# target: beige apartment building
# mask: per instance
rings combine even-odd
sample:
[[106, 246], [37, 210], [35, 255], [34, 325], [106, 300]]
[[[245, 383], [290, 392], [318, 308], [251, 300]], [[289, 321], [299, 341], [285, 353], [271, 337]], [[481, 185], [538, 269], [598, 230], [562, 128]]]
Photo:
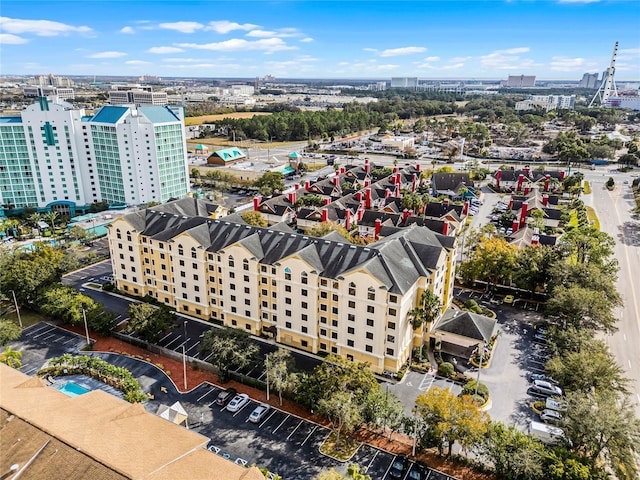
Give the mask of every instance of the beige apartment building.
[[262, 228], [244, 224], [239, 216], [233, 215], [219, 219], [212, 218], [208, 202], [192, 199], [183, 199], [121, 217], [110, 224], [108, 236], [115, 282], [118, 289], [140, 296], [150, 295], [181, 313], [244, 330], [255, 335], [273, 334], [277, 342], [314, 353], [335, 353], [356, 361], [369, 361], [374, 371], [397, 371], [409, 357], [412, 345], [419, 345], [421, 332], [413, 330], [407, 317], [422, 292], [428, 288], [442, 299], [443, 309], [449, 305], [453, 294], [456, 239], [416, 225], [402, 229], [366, 247], [353, 245], [332, 235], [318, 238], [296, 233], [283, 224]]

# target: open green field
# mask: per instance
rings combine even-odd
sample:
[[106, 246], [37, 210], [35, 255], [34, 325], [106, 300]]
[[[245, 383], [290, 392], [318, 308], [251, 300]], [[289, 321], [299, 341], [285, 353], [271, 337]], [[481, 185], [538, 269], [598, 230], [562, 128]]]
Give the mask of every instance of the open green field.
[[188, 117], [185, 118], [185, 125], [187, 126], [200, 125], [206, 122], [213, 122], [221, 120], [225, 118], [240, 119], [251, 118], [257, 115], [272, 115], [268, 112], [232, 112], [234, 113], [217, 114], [207, 115]]
[[598, 230], [600, 230], [600, 225], [599, 220], [593, 208], [589, 206], [586, 206], [587, 213], [587, 217], [590, 223]]
[[[25, 328], [40, 322], [49, 320], [51, 319], [36, 312], [34, 312], [25, 308], [20, 308], [20, 314], [23, 326]], [[2, 317], [4, 319], [8, 319], [14, 321], [14, 323], [19, 324], [16, 312], [14, 311]]]

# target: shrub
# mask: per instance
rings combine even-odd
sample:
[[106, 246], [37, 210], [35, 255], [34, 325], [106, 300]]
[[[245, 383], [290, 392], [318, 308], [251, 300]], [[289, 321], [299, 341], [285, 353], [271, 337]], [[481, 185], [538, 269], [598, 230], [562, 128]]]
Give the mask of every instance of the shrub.
[[439, 365], [438, 370], [438, 375], [449, 378], [453, 377], [455, 374], [455, 369], [453, 365], [449, 362], [444, 362]]
[[[476, 388], [476, 380], [471, 380], [465, 384], [462, 390], [462, 395], [474, 395]], [[486, 401], [489, 397], [489, 390], [487, 386], [480, 381], [478, 388], [477, 395], [482, 397]]]

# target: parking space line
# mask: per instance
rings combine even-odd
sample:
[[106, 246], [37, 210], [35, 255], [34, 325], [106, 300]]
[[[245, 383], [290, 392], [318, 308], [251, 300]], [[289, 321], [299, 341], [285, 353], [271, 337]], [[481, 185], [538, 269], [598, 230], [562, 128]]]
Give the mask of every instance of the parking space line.
[[35, 367], [30, 369], [29, 370], [24, 372], [25, 374], [30, 376], [33, 373], [37, 372], [39, 369], [39, 367]]
[[54, 330], [54, 327], [52, 327], [41, 333], [39, 333], [39, 334], [32, 337], [32, 339], [35, 339], [41, 336], [45, 335], [51, 331], [52, 330]]
[[266, 370], [264, 370], [261, 375], [256, 379], [261, 380], [262, 380], [262, 379], [266, 374]]
[[318, 425], [315, 425], [314, 427], [301, 444], [302, 447], [316, 430], [318, 427]]
[[198, 398], [196, 401], [199, 402], [205, 397], [211, 393], [212, 392], [216, 390], [216, 388], [214, 387]]
[[211, 352], [213, 353], [210, 353], [207, 357], [203, 359], [203, 361], [207, 361], [213, 354], [215, 352]]
[[291, 437], [304, 421], [305, 420], [301, 420], [299, 423], [289, 435], [286, 439], [287, 440], [289, 440]]
[[65, 345], [69, 343], [78, 340], [75, 338], [71, 338], [63, 342], [64, 346]]
[[195, 343], [192, 347], [191, 347], [187, 349], [186, 353], [189, 354], [189, 353], [192, 349], [197, 347], [198, 346], [200, 342]]
[[42, 325], [41, 325], [31, 331], [28, 331], [27, 333], [29, 337], [33, 338], [35, 333], [36, 334], [37, 334], [43, 330], [50, 328], [50, 325], [46, 324]]
[[55, 333], [53, 334], [46, 336], [48, 337], [43, 338], [43, 341], [45, 341], [53, 337], [57, 337], [59, 335]]
[[385, 473], [382, 478], [385, 479], [393, 463], [397, 457], [395, 454], [392, 460], [386, 470]]
[[249, 405], [253, 402], [251, 401], [249, 401], [239, 410], [234, 414], [233, 413], [233, 417], [237, 416], [243, 410]]
[[379, 453], [380, 453], [380, 449], [376, 449], [376, 451], [373, 457], [369, 463], [366, 467], [363, 473], [365, 473], [366, 474], [369, 469]]
[[165, 346], [164, 348], [169, 348], [170, 345], [176, 341], [181, 339], [181, 337], [179, 334], [177, 337], [166, 345]]
[[158, 344], [159, 343], [166, 339], [166, 338], [170, 336], [175, 332], [169, 332], [169, 333], [160, 339], [158, 340]]
[[261, 428], [270, 420], [272, 416], [276, 414], [279, 411], [276, 409], [274, 409], [272, 413], [268, 416], [266, 420], [259, 425], [259, 428]]
[[290, 416], [291, 415], [287, 415], [283, 421], [278, 425], [278, 427], [272, 431], [272, 433], [276, 433], [279, 428], [283, 425]]

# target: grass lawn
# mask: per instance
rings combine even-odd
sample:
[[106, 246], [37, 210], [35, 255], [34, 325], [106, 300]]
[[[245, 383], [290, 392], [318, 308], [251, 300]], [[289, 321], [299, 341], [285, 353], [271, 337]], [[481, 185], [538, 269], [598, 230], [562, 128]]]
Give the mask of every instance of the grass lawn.
[[570, 219], [569, 224], [577, 229], [578, 225], [577, 209], [572, 209], [570, 215]]
[[594, 209], [592, 207], [586, 206], [587, 213], [587, 217], [589, 221], [596, 229], [600, 230], [600, 225], [599, 220], [596, 214]]
[[[20, 308], [20, 314], [23, 326], [25, 328], [40, 322], [49, 320], [51, 319], [39, 313], [29, 310], [25, 308]], [[14, 311], [10, 313], [1, 318], [13, 320], [18, 325], [17, 313]]]
[[335, 432], [332, 432], [323, 443], [320, 448], [320, 452], [331, 457], [339, 460], [340, 461], [346, 461], [350, 459], [361, 445], [362, 443], [350, 437], [343, 433], [341, 435], [340, 444], [340, 448], [336, 450], [336, 442], [335, 444], [336, 437]]
[[272, 115], [268, 112], [233, 112], [231, 113], [217, 114], [207, 115], [188, 117], [185, 118], [185, 125], [188, 126], [198, 125], [202, 124], [206, 122], [213, 122], [221, 120], [225, 118], [242, 119], [251, 118], [257, 115]]
[[586, 194], [591, 194], [592, 192], [590, 185], [591, 184], [587, 181], [584, 181], [583, 184], [583, 193]]

